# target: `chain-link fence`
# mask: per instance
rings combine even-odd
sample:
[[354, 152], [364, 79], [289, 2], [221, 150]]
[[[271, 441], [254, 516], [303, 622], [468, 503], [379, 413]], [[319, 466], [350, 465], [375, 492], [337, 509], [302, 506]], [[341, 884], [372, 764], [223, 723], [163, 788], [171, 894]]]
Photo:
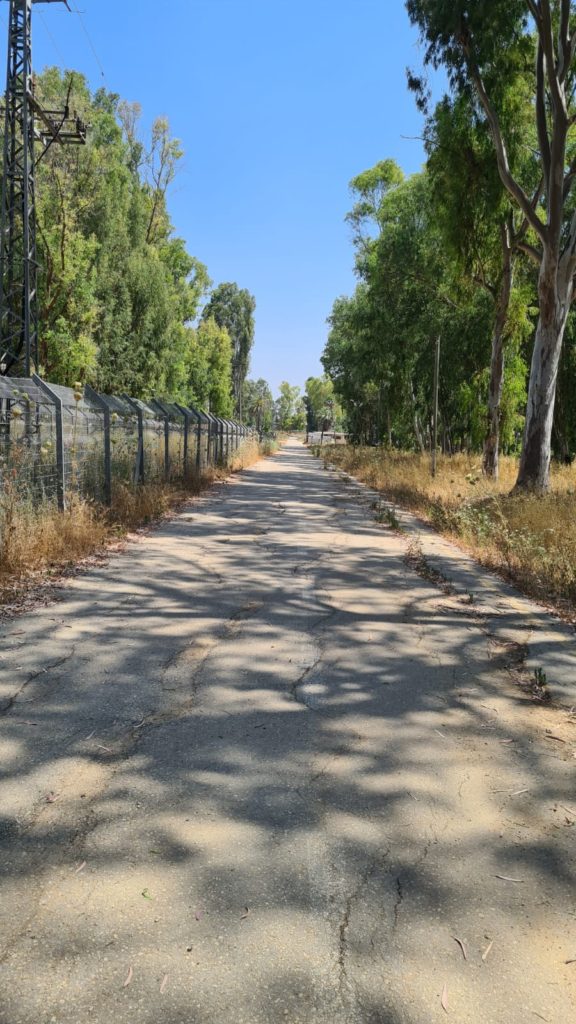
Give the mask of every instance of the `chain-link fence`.
[[226, 466], [240, 449], [256, 436], [254, 431], [238, 423], [217, 417], [198, 409], [156, 399], [146, 402], [125, 395], [113, 396], [99, 394], [88, 386], [75, 389], [48, 384], [35, 375], [29, 379], [0, 377], [0, 496], [8, 487], [23, 500], [36, 504], [55, 501], [62, 510], [70, 495], [75, 493], [111, 505], [117, 485], [134, 486], [149, 482], [190, 480], [210, 466]]

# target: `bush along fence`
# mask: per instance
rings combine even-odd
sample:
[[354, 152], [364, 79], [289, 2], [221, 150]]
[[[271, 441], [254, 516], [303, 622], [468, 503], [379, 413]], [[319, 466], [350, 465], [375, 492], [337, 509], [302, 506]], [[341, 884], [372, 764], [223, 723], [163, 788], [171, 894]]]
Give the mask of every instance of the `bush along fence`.
[[71, 495], [76, 494], [110, 505], [117, 485], [131, 486], [151, 482], [190, 480], [201, 475], [207, 467], [225, 467], [240, 448], [257, 436], [255, 431], [237, 422], [217, 417], [195, 408], [157, 399], [144, 402], [126, 395], [114, 396], [99, 394], [88, 386], [76, 385], [74, 389], [47, 383], [34, 374], [30, 379], [0, 377], [0, 496], [9, 487], [25, 500], [37, 505], [45, 501], [56, 502], [63, 511]]

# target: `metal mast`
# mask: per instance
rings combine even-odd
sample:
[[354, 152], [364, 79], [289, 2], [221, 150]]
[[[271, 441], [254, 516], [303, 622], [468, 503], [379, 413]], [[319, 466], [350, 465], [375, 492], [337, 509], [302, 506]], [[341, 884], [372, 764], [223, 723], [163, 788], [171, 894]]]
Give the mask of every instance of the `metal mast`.
[[[86, 127], [76, 118], [70, 118], [68, 106], [62, 111], [45, 111], [35, 99], [32, 72], [31, 29], [33, 3], [63, 2], [68, 6], [67, 0], [9, 0], [8, 56], [4, 119], [4, 147], [0, 225], [0, 374], [16, 373], [27, 377], [38, 368], [38, 316], [35, 196], [35, 169], [34, 142], [38, 138], [46, 149], [54, 142], [83, 144], [86, 137]], [[36, 117], [41, 121], [41, 128], [36, 130]]]

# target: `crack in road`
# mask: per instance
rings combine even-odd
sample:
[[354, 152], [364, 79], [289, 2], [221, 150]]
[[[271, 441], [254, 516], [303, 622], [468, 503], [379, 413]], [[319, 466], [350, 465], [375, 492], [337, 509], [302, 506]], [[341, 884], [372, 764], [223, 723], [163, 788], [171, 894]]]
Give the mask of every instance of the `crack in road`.
[[393, 930], [398, 929], [400, 910], [404, 897], [404, 891], [401, 877], [399, 874], [396, 878], [396, 897], [393, 909]]
[[343, 997], [347, 989], [349, 994], [351, 988], [355, 988], [354, 979], [350, 977], [348, 969], [349, 943], [348, 935], [352, 913], [354, 908], [377, 869], [381, 867], [390, 855], [390, 847], [383, 854], [371, 860], [361, 877], [355, 890], [346, 898], [338, 929], [338, 951], [337, 958], [339, 973], [339, 989]]
[[0, 717], [4, 717], [15, 705], [20, 696], [31, 682], [45, 674], [49, 673], [62, 665], [75, 655], [76, 647], [74, 644], [70, 652], [49, 665], [30, 673], [26, 679], [14, 694], [7, 698], [0, 707]]

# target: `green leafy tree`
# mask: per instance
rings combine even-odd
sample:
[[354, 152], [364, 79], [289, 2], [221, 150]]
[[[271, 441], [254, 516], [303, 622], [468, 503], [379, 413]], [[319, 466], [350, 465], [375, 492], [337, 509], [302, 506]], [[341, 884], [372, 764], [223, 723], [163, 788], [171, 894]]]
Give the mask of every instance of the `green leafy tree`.
[[356, 246], [356, 270], [360, 280], [353, 297], [336, 299], [330, 319], [330, 332], [322, 361], [345, 411], [349, 433], [362, 442], [382, 442], [423, 449], [430, 444], [434, 350], [440, 336], [442, 352], [440, 395], [441, 442], [446, 451], [479, 444], [479, 409], [486, 400], [486, 368], [489, 362], [490, 302], [487, 295], [464, 280], [439, 228], [428, 175], [420, 173], [387, 190], [375, 212], [376, 228]]
[[261, 433], [267, 433], [271, 431], [273, 423], [274, 402], [272, 393], [268, 383], [261, 378], [256, 381], [250, 380], [245, 380], [243, 386], [243, 406], [244, 420], [248, 426], [254, 427]]
[[[548, 488], [555, 395], [563, 338], [573, 297], [576, 266], [576, 218], [573, 212], [573, 185], [576, 172], [576, 154], [571, 132], [576, 114], [575, 88], [576, 12], [572, 0], [460, 0], [451, 4], [443, 0], [407, 0], [408, 14], [420, 30], [427, 47], [426, 60], [435, 66], [446, 66], [454, 90], [471, 89], [491, 139], [502, 184], [529, 227], [531, 237], [521, 246], [538, 268], [539, 313], [533, 348], [524, 437], [517, 486], [541, 492]], [[500, 116], [500, 99], [503, 89], [517, 76], [519, 64], [534, 66], [532, 106], [542, 184], [531, 192], [531, 181], [516, 171], [510, 159], [511, 131]]]
[[292, 386], [284, 380], [279, 387], [279, 396], [275, 403], [275, 419], [278, 429], [284, 431], [305, 429], [306, 421], [305, 409], [299, 386]]
[[188, 330], [189, 340], [188, 389], [188, 399], [192, 404], [212, 413], [226, 418], [232, 416], [233, 408], [231, 366], [232, 343], [226, 328], [219, 326], [213, 318], [201, 322], [196, 329]]
[[308, 429], [314, 431], [322, 429], [323, 420], [329, 420], [332, 426], [340, 427], [342, 418], [341, 410], [335, 395], [333, 381], [325, 374], [320, 377], [309, 377], [305, 383], [305, 400], [308, 411]]
[[238, 416], [242, 419], [242, 387], [248, 373], [251, 350], [254, 338], [254, 323], [255, 299], [246, 289], [240, 289], [236, 283], [222, 283], [216, 287], [202, 313], [202, 319], [214, 319], [218, 325], [227, 329], [232, 342], [232, 374], [235, 409]]
[[[82, 379], [112, 393], [126, 391], [144, 397], [157, 393], [185, 400], [187, 394], [190, 334], [188, 327], [194, 321], [210, 283], [205, 266], [187, 252], [185, 243], [174, 235], [167, 208], [167, 193], [181, 154], [179, 144], [171, 138], [166, 120], [156, 121], [149, 144], [139, 137], [139, 106], [122, 103], [117, 95], [100, 90], [92, 96], [83, 75], [73, 74], [71, 103], [91, 128], [85, 148], [51, 146], [37, 167], [37, 208], [39, 264], [40, 359], [43, 375], [57, 383], [69, 384]], [[64, 105], [71, 76], [49, 67], [36, 81], [37, 92], [44, 105], [53, 109]]]
[[[517, 315], [519, 297], [525, 298], [525, 311], [532, 302], [532, 290], [524, 285], [514, 291], [520, 243], [526, 238], [527, 221], [514, 216], [514, 207], [498, 176], [490, 140], [469, 96], [464, 91], [451, 100], [446, 96], [428, 120], [426, 132], [427, 168], [431, 183], [433, 205], [438, 217], [438, 224], [459, 270], [473, 284], [485, 290], [493, 305], [490, 366], [487, 388], [488, 393], [487, 424], [483, 448], [483, 469], [488, 476], [497, 477], [506, 361], [508, 355], [508, 374], [517, 369], [524, 370], [523, 363], [516, 358], [523, 336], [522, 325], [517, 316], [511, 315], [511, 305]], [[507, 120], [526, 125], [528, 106], [523, 80], [506, 93], [505, 114]], [[517, 144], [514, 156], [516, 165], [526, 158], [526, 148]], [[537, 170], [532, 159], [534, 187], [537, 179]], [[522, 140], [529, 136], [529, 130], [521, 133]]]

